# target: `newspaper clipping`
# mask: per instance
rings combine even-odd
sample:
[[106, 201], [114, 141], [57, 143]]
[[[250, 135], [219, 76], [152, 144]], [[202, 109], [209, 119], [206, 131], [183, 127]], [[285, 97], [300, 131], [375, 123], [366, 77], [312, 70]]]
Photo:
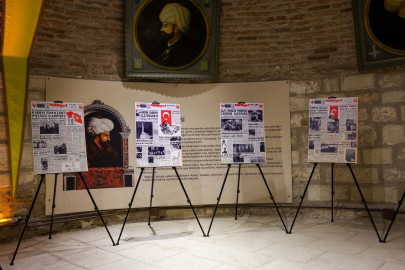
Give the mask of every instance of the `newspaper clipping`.
[[263, 103], [247, 103], [243, 104], [235, 103], [220, 103], [221, 139], [221, 154], [223, 163], [265, 163], [265, 139], [263, 115]]
[[141, 103], [135, 103], [135, 115], [136, 137], [136, 159], [138, 167], [147, 167], [182, 166], [181, 146], [180, 104], [163, 104]]
[[309, 126], [309, 139], [308, 162], [346, 163], [357, 163], [357, 148], [358, 104], [358, 97], [352, 97], [348, 98], [310, 99]]
[[61, 103], [39, 102], [31, 102], [32, 122], [32, 130], [35, 174], [46, 174], [76, 172], [88, 171], [84, 130], [83, 104], [79, 103]]

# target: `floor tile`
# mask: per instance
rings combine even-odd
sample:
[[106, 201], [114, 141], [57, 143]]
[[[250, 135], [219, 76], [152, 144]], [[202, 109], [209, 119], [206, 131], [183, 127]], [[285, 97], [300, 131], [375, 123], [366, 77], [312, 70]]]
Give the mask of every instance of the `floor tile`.
[[99, 249], [93, 249], [78, 253], [77, 253], [70, 255], [64, 257], [64, 260], [84, 268], [93, 268], [104, 265], [108, 264], [124, 259], [124, 257]]
[[176, 269], [182, 270], [185, 269], [199, 269], [204, 270], [211, 269], [215, 267], [220, 265], [221, 263], [187, 254], [182, 253], [162, 260], [154, 263], [153, 265], [155, 265], [169, 270]]
[[260, 270], [287, 270], [295, 269], [306, 270], [323, 270], [326, 268], [321, 267], [317, 267], [312, 265], [302, 264], [303, 263], [294, 262], [284, 259], [278, 259], [259, 267], [255, 269]]
[[299, 247], [288, 245], [276, 243], [267, 247], [256, 252], [257, 253], [263, 255], [279, 258], [287, 259], [293, 261], [304, 263], [326, 252], [325, 251], [303, 247]]
[[179, 252], [166, 248], [148, 244], [143, 245], [123, 250], [116, 253], [117, 254], [133, 259], [140, 262], [147, 263], [153, 263], [175, 255], [179, 254]]
[[150, 265], [143, 263], [127, 258], [124, 259], [110, 264], [109, 264], [97, 267], [92, 269], [93, 270], [109, 270], [113, 269], [126, 270], [132, 270], [136, 269], [143, 270], [161, 270], [165, 269], [154, 265]]
[[[383, 244], [379, 247], [373, 247], [366, 250], [360, 254], [359, 253], [359, 257], [374, 259], [377, 259], [383, 261], [399, 263], [403, 263], [405, 264], [405, 250], [387, 249]], [[405, 265], [404, 266], [405, 269]]]
[[51, 270], [66, 266], [70, 264], [64, 260], [58, 258], [49, 254], [42, 254], [37, 256], [29, 257], [22, 259], [16, 259], [13, 266], [10, 268], [17, 269], [27, 269], [34, 270], [38, 269], [45, 270]]
[[225, 250], [209, 256], [207, 258], [220, 262], [247, 269], [253, 269], [258, 267], [275, 259], [271, 257], [240, 250], [230, 249]]
[[357, 255], [366, 250], [366, 249], [370, 246], [357, 244], [346, 241], [337, 241], [326, 239], [320, 239], [305, 246], [305, 248], [309, 248], [316, 249], [333, 252], [336, 253], [340, 253], [350, 255]]
[[334, 253], [328, 252], [308, 262], [308, 264], [317, 266], [321, 267], [332, 268], [342, 269], [359, 270], [369, 270], [378, 269], [385, 262], [378, 260], [360, 258], [356, 256], [352, 256]]

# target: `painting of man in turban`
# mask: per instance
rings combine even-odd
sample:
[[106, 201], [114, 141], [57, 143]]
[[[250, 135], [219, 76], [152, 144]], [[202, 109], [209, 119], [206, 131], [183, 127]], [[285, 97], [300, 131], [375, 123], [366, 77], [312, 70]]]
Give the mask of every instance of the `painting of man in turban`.
[[106, 118], [102, 118], [92, 117], [87, 124], [86, 131], [87, 135], [91, 137], [87, 145], [87, 154], [88, 166], [89, 168], [112, 167], [117, 167], [118, 155], [117, 151], [109, 144], [110, 140], [110, 132], [114, 129], [114, 125], [111, 120]]
[[173, 1], [163, 0], [161, 1], [146, 1], [142, 7], [138, 12], [135, 20], [135, 41], [138, 48], [146, 60], [153, 65], [161, 69], [184, 69], [194, 64], [203, 55], [209, 40], [208, 34], [209, 32], [206, 18], [204, 13], [198, 5], [192, 1]]

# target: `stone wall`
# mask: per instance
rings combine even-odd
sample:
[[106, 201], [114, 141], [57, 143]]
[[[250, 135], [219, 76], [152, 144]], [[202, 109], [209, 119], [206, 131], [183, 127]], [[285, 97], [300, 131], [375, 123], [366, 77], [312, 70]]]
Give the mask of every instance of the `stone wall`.
[[[294, 206], [298, 204], [313, 165], [306, 161], [308, 136], [308, 99], [335, 96], [358, 96], [360, 103], [358, 165], [352, 166], [371, 208], [393, 208], [404, 190], [405, 162], [405, 114], [404, 67], [394, 67], [359, 73], [357, 67], [352, 7], [352, 0], [243, 0], [222, 0], [220, 17], [219, 72], [218, 82], [281, 80], [291, 80], [290, 91], [292, 159]], [[29, 65], [29, 100], [43, 100], [45, 96], [45, 76], [51, 76], [105, 80], [124, 80], [124, 0], [45, 0]], [[0, 207], [12, 215], [24, 215], [34, 194], [38, 179], [34, 177], [32, 169], [32, 156], [30, 132], [25, 133], [23, 159], [17, 199], [11, 202], [0, 198]], [[362, 208], [362, 202], [346, 166], [335, 165], [335, 206]], [[317, 167], [304, 206], [330, 206], [330, 164], [324, 164]], [[0, 183], [4, 184], [7, 179], [6, 145], [4, 127], [4, 109], [1, 92], [0, 98]], [[44, 213], [43, 194], [36, 208], [35, 217], [42, 217]]]

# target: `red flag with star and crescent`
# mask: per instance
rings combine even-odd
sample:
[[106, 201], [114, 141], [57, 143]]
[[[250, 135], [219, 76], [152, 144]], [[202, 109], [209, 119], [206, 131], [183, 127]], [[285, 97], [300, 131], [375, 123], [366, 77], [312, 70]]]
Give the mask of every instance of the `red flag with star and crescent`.
[[82, 124], [83, 124], [82, 118], [80, 114], [70, 111], [68, 111], [67, 114], [69, 118], [72, 118], [73, 117], [75, 122]]
[[172, 125], [171, 111], [169, 110], [162, 110], [161, 113], [161, 123], [162, 125], [165, 121], [166, 122], [170, 125]]

